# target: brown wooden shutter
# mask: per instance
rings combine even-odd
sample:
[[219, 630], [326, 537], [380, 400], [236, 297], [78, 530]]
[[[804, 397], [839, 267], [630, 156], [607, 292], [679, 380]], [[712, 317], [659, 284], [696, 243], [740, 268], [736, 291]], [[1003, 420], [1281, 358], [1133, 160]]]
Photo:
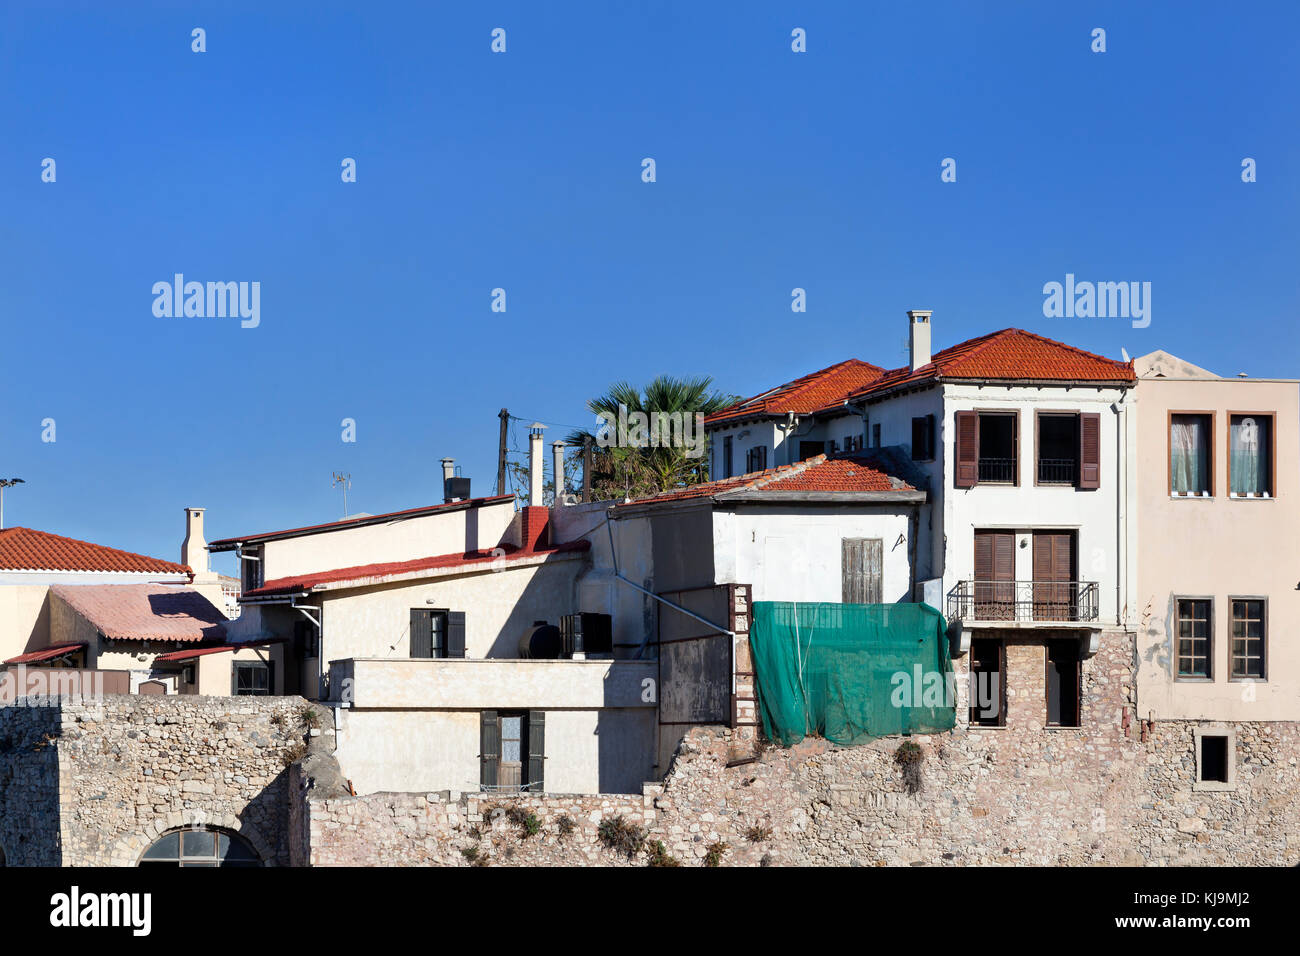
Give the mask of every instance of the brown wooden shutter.
[[486, 790], [497, 787], [500, 752], [500, 730], [497, 711], [481, 711], [480, 774], [480, 783]]
[[528, 713], [527, 730], [527, 789], [531, 792], [542, 792], [544, 788], [544, 765], [545, 743], [544, 739], [545, 721], [545, 711], [531, 709]]
[[1080, 456], [1077, 488], [1087, 490], [1099, 489], [1100, 485], [1100, 415], [1096, 413], [1084, 413], [1079, 415]]
[[457, 611], [450, 611], [447, 616], [446, 653], [447, 658], [466, 658], [465, 612]]
[[979, 436], [978, 421], [978, 413], [973, 411], [960, 411], [955, 413], [956, 432], [955, 443], [955, 469], [954, 486], [960, 488], [974, 487], [978, 482]]
[[842, 540], [842, 602], [854, 604], [882, 604], [883, 539], [847, 538]]

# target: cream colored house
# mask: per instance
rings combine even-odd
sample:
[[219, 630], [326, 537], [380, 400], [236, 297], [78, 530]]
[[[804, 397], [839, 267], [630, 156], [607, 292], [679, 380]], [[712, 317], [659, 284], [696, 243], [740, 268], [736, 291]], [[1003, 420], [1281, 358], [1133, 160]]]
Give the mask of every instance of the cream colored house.
[[1295, 640], [1300, 618], [1300, 391], [1297, 381], [1221, 377], [1161, 351], [1134, 360], [1137, 373], [1138, 595], [1138, 711], [1141, 718], [1222, 721], [1220, 737], [1234, 733], [1235, 721], [1300, 721], [1300, 644]]
[[[429, 507], [214, 541], [210, 550], [236, 552], [243, 571], [240, 618], [227, 624], [231, 643], [277, 640], [286, 648], [286, 691], [331, 703], [336, 709], [338, 760], [356, 790], [524, 790], [567, 793], [638, 792], [652, 770], [655, 735], [654, 661], [616, 660], [605, 643], [577, 652], [558, 631], [581, 612], [578, 583], [589, 570], [587, 541], [551, 542], [549, 509], [536, 504], [516, 511], [512, 495], [485, 498], [453, 498]], [[540, 474], [540, 433], [533, 443], [533, 470]]]

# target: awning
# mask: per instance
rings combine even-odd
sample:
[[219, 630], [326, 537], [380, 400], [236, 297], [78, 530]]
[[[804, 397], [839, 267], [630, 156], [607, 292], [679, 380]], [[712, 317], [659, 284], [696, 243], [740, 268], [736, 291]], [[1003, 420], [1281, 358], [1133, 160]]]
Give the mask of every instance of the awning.
[[85, 649], [87, 646], [87, 642], [68, 642], [49, 646], [40, 650], [27, 653], [5, 660], [3, 664], [8, 665], [32, 663], [51, 660]]

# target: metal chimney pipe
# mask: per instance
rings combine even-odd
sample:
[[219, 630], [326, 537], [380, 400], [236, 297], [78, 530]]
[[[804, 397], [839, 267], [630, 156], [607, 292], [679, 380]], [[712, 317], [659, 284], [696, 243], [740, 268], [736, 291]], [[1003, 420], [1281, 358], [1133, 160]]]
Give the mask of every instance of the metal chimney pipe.
[[562, 504], [562, 496], [565, 490], [565, 475], [564, 452], [567, 444], [563, 441], [558, 440], [552, 443], [553, 466], [555, 489], [555, 502], [557, 506]]
[[529, 506], [541, 506], [543, 502], [543, 437], [542, 433], [545, 427], [540, 422], [534, 422], [530, 427], [529, 440], [530, 444], [529, 459]]

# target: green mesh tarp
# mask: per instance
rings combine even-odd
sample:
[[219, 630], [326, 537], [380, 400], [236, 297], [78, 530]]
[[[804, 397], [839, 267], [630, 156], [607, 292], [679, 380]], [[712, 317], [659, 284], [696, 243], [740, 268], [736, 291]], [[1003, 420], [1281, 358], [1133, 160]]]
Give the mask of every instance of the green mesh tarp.
[[953, 678], [944, 618], [934, 607], [918, 603], [865, 605], [825, 603], [754, 602], [750, 635], [763, 725], [768, 738], [789, 747], [811, 734], [844, 746], [891, 734], [941, 732], [954, 727]]

